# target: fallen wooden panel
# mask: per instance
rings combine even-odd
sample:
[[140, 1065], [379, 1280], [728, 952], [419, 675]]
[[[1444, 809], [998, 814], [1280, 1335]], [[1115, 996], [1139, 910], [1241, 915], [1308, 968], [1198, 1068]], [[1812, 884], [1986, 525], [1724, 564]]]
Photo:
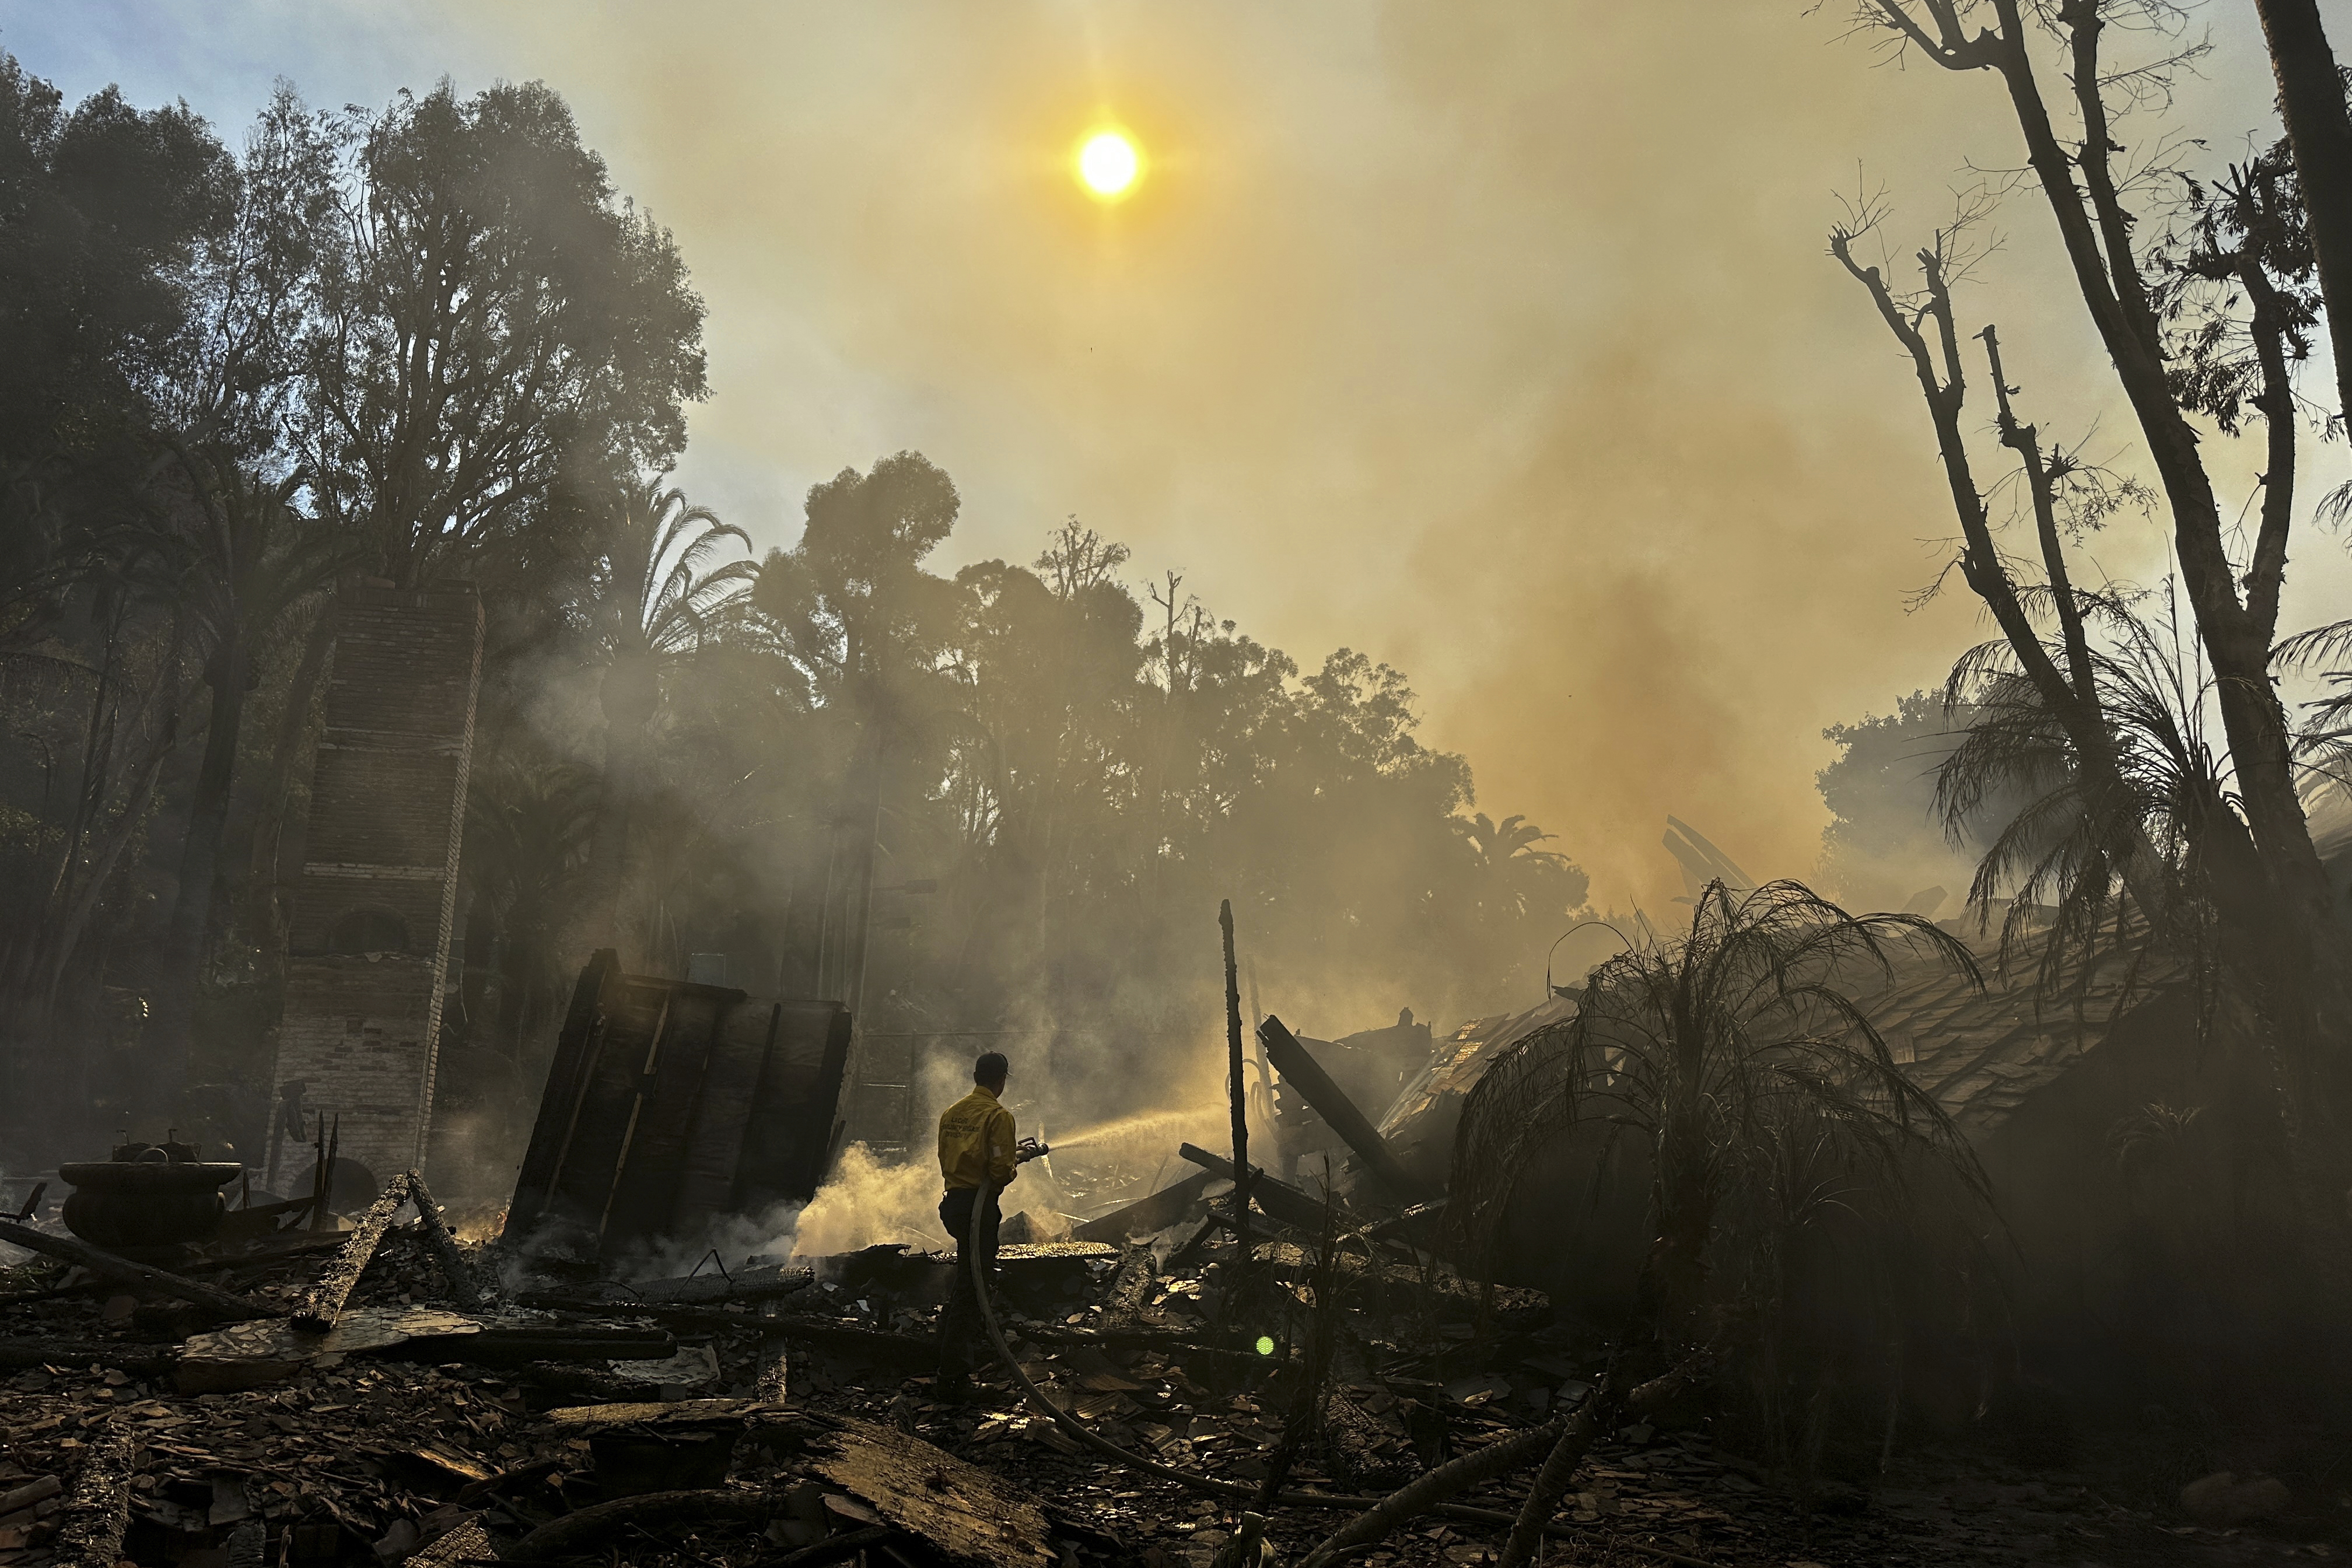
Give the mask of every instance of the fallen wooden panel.
[[919, 1537], [953, 1562], [993, 1568], [1027, 1568], [1057, 1563], [1045, 1516], [1032, 1489], [975, 1467], [919, 1438], [875, 1423], [844, 1416], [825, 1419], [830, 1431], [813, 1438], [812, 1447], [827, 1450], [814, 1461], [813, 1469], [868, 1504], [886, 1521]]
[[601, 951], [580, 975], [509, 1212], [504, 1239], [527, 1256], [602, 1260], [646, 1250], [659, 1237], [699, 1234], [717, 1215], [759, 1212], [778, 1202], [812, 1196], [830, 1157], [849, 1037], [849, 1015], [837, 1003], [759, 1001], [731, 988], [621, 973], [613, 953]]
[[320, 1358], [401, 1345], [420, 1334], [438, 1338], [479, 1331], [480, 1324], [473, 1319], [431, 1308], [362, 1308], [345, 1312], [333, 1329], [315, 1331], [283, 1319], [247, 1321], [192, 1337], [184, 1342], [174, 1373], [174, 1384], [183, 1394], [236, 1391], [282, 1381]]

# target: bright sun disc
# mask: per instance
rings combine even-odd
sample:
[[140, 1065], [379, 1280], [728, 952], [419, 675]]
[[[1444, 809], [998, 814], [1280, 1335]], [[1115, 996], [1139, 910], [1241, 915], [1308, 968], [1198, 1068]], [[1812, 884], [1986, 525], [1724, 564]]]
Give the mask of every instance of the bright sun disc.
[[1078, 155], [1078, 172], [1081, 182], [1097, 197], [1113, 198], [1125, 195], [1134, 184], [1140, 171], [1140, 156], [1134, 143], [1125, 135], [1116, 131], [1102, 131], [1086, 140]]

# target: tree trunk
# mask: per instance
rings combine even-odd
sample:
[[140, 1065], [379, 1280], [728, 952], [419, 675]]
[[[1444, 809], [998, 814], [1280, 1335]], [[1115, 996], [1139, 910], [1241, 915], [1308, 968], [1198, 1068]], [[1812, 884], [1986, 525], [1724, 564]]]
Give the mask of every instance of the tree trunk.
[[[639, 654], [620, 657], [607, 668], [600, 686], [600, 702], [606, 720], [604, 769], [586, 870], [586, 893], [567, 947], [584, 963], [584, 954], [602, 947], [622, 948], [620, 906], [626, 868], [630, 818], [640, 789], [646, 727], [659, 703], [658, 670], [650, 656]], [[641, 955], [624, 950], [625, 966]]]
[[2334, 351], [2341, 414], [2352, 418], [2352, 115], [2316, 0], [2255, 0], [2273, 60], [2283, 115], [2309, 222]]
[[208, 665], [206, 679], [213, 696], [205, 749], [195, 783], [180, 860], [178, 890], [163, 944], [152, 1011], [145, 1033], [150, 1071], [142, 1099], [149, 1112], [171, 1115], [188, 1077], [194, 1005], [212, 926], [215, 882], [228, 809], [246, 686], [247, 655], [242, 638], [232, 629]]
[[2271, 628], [2258, 626], [2239, 595], [2239, 574], [2224, 545], [2222, 519], [2194, 429], [2175, 400], [2167, 374], [2161, 330], [2129, 248], [2128, 224], [2107, 166], [2114, 146], [2099, 87], [2098, 35], [2106, 25], [2095, 5], [2068, 16], [2076, 100], [2084, 112], [2087, 136], [2078, 157], [2056, 135], [2035, 76], [2018, 0], [1994, 0], [2000, 28], [1994, 65], [2006, 84], [2032, 168], [2062, 235], [2085, 304], [2137, 418], [2173, 514], [2176, 560], [2208, 656], [2245, 816], [2272, 888], [2275, 918], [2265, 921], [2260, 939], [2281, 943], [2265, 1008], [2294, 1056], [2335, 1066], [2346, 1021], [2344, 928], [2309, 834], [2294, 784], [2285, 718], [2270, 679]]

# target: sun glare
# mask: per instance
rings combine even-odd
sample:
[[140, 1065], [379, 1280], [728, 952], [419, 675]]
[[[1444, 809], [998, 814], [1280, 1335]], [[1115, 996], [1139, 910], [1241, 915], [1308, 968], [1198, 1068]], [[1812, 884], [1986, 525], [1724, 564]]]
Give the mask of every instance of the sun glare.
[[1077, 174], [1082, 184], [1098, 199], [1116, 200], [1130, 193], [1141, 174], [1142, 161], [1139, 148], [1126, 134], [1114, 129], [1094, 132], [1082, 142], [1077, 158]]

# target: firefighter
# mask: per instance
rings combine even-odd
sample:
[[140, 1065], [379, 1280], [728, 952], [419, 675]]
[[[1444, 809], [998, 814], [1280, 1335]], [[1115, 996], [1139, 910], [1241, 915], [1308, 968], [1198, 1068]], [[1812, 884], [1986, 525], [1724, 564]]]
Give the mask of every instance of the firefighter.
[[979, 1313], [970, 1259], [975, 1207], [980, 1210], [979, 1252], [984, 1267], [994, 1268], [1001, 1216], [997, 1194], [1013, 1180], [1019, 1163], [1045, 1152], [1033, 1141], [1017, 1140], [1013, 1115], [1000, 1101], [1010, 1073], [1005, 1056], [992, 1050], [974, 1060], [972, 1091], [943, 1112], [939, 1122], [938, 1151], [945, 1191], [938, 1210], [942, 1226], [954, 1239], [956, 1268], [954, 1285], [941, 1321], [940, 1368], [937, 1390], [942, 1399], [967, 1398], [980, 1335]]

